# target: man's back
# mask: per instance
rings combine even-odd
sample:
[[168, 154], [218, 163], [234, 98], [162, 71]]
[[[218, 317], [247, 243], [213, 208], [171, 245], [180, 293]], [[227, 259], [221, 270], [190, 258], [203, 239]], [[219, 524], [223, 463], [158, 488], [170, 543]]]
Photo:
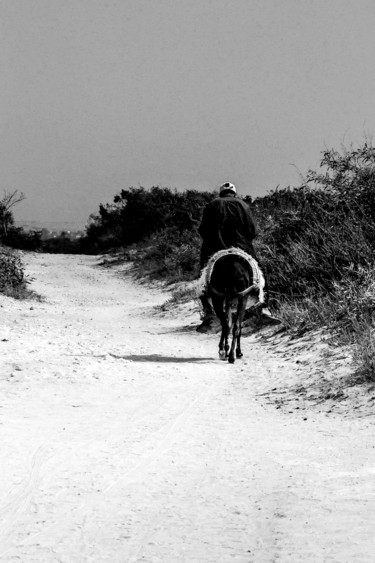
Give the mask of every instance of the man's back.
[[228, 194], [216, 198], [209, 203], [204, 210], [199, 232], [203, 240], [201, 260], [202, 267], [211, 255], [218, 251], [226, 248], [235, 247], [240, 248], [251, 255], [255, 257], [252, 241], [256, 235], [256, 227], [249, 208], [247, 204], [240, 199], [233, 195]]

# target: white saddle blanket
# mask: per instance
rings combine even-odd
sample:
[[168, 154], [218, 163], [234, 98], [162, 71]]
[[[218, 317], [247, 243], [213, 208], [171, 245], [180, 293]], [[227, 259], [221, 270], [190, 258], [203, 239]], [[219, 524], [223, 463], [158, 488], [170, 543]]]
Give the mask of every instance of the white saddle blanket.
[[203, 291], [207, 289], [210, 282], [215, 263], [221, 258], [228, 255], [235, 255], [239, 256], [247, 261], [251, 268], [253, 273], [253, 283], [251, 287], [259, 291], [259, 302], [264, 303], [264, 291], [265, 281], [264, 276], [256, 260], [251, 256], [241, 249], [232, 247], [233, 248], [226, 249], [219, 251], [212, 256], [205, 267], [203, 269], [199, 280], [199, 284], [202, 288]]

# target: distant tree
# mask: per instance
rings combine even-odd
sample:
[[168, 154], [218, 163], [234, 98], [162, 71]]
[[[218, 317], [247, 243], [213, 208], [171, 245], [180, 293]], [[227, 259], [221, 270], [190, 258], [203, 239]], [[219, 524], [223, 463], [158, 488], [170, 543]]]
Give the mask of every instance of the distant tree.
[[0, 202], [0, 228], [1, 232], [0, 236], [5, 238], [8, 236], [10, 227], [14, 224], [14, 219], [12, 209], [16, 204], [24, 200], [25, 196], [22, 192], [18, 192], [18, 190], [14, 190], [13, 192], [4, 191], [4, 195]]

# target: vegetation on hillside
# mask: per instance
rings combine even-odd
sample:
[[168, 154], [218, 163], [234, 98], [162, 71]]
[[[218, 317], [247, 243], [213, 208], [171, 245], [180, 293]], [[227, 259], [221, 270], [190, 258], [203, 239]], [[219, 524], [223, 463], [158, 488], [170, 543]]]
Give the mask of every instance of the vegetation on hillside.
[[268, 272], [269, 282], [278, 298], [285, 296], [294, 298], [312, 293], [319, 294], [331, 291], [335, 283], [347, 277], [356, 278], [358, 269], [372, 265], [375, 245], [375, 151], [367, 146], [360, 149], [349, 151], [341, 154], [333, 150], [324, 152], [321, 164], [323, 172], [308, 172], [305, 184], [297, 188], [276, 191], [263, 198], [258, 198], [254, 203], [260, 227], [259, 248], [263, 263]]
[[363, 377], [375, 379], [375, 347], [373, 343], [375, 314], [374, 256], [375, 242], [375, 149], [365, 143], [361, 148], [341, 151], [327, 150], [323, 153], [320, 172], [311, 171], [307, 174], [305, 183], [298, 188], [277, 191], [255, 201], [254, 206], [261, 227], [258, 248], [262, 263], [267, 273], [272, 295], [272, 301], [288, 328], [299, 334], [309, 329], [324, 326], [330, 327], [340, 338], [340, 342], [352, 345]]
[[214, 193], [191, 190], [180, 192], [166, 188], [154, 187], [148, 190], [141, 187], [124, 190], [114, 197], [113, 203], [100, 206], [98, 215], [91, 215], [87, 231], [87, 237], [83, 243], [87, 251], [96, 253], [119, 247], [127, 247], [141, 275], [165, 279], [171, 282], [192, 279], [198, 275], [199, 271], [198, 263], [200, 243], [200, 238], [197, 231], [204, 206], [214, 197]]

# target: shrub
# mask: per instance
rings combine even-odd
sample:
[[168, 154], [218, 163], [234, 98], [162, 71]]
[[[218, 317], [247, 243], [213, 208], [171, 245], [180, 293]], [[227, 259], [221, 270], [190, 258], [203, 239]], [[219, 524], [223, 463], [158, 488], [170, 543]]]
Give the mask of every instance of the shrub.
[[23, 228], [17, 227], [11, 227], [8, 232], [7, 236], [3, 240], [4, 244], [12, 248], [23, 250], [27, 250], [34, 251], [40, 250], [42, 245], [41, 237], [42, 235], [41, 231], [34, 231], [26, 232]]
[[154, 235], [150, 238], [146, 247], [138, 256], [135, 261], [137, 267], [140, 274], [159, 279], [164, 279], [172, 283], [177, 281], [190, 280], [195, 278], [199, 271], [199, 258], [200, 238], [196, 231], [185, 231], [179, 232], [172, 228], [167, 228], [162, 231]]
[[60, 235], [53, 238], [45, 238], [41, 243], [40, 247], [43, 252], [50, 253], [75, 254], [84, 253], [85, 249], [84, 245], [83, 238], [79, 238], [75, 239], [70, 238], [67, 233], [63, 232]]
[[90, 216], [89, 224], [86, 229], [86, 236], [83, 242], [87, 251], [99, 252], [118, 247], [141, 243], [154, 237], [162, 237], [161, 233], [168, 229], [169, 234], [173, 232], [173, 238], [181, 238], [181, 233], [195, 233], [200, 220], [203, 207], [215, 194], [208, 192], [201, 192], [194, 190], [182, 192], [156, 186], [147, 191], [143, 188], [130, 188], [122, 191], [114, 197], [113, 203], [99, 206], [99, 214]]
[[[259, 238], [256, 243], [257, 249], [274, 295], [278, 299], [303, 296], [312, 293], [324, 293], [331, 290], [334, 282], [343, 279], [352, 265], [365, 267], [373, 262], [373, 245], [375, 230], [375, 218], [369, 217], [365, 222], [363, 208], [349, 201], [343, 194], [326, 192], [322, 189], [305, 186], [295, 189], [269, 195], [260, 202], [255, 202], [255, 207], [261, 226]], [[286, 206], [275, 206], [275, 200]]]
[[15, 254], [11, 251], [3, 247], [0, 247], [0, 292], [7, 295], [17, 297], [21, 297], [23, 292], [26, 290], [26, 281], [24, 273], [24, 269], [21, 260], [18, 255]]
[[323, 153], [321, 171], [308, 173], [304, 184], [298, 188], [279, 190], [254, 201], [253, 207], [260, 225], [260, 234], [257, 244], [257, 249], [270, 286], [271, 302], [288, 328], [297, 335], [313, 328], [326, 326], [337, 335], [340, 343], [351, 347], [360, 378], [375, 380], [375, 327], [375, 285], [373, 281], [375, 272], [374, 248], [375, 244], [375, 149], [366, 144], [358, 149], [344, 150], [342, 154], [332, 149]]

